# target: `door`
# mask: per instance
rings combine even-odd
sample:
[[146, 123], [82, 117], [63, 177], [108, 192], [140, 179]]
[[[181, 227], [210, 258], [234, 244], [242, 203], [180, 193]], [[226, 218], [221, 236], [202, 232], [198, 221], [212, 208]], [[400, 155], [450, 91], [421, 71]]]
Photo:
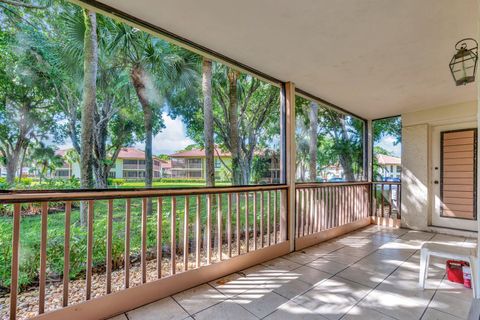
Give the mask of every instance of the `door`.
[[435, 127], [433, 133], [434, 147], [432, 151], [434, 155], [433, 160], [434, 171], [433, 174], [433, 187], [435, 191], [434, 211], [432, 218], [432, 225], [436, 226], [459, 229], [470, 230], [477, 230], [476, 217], [476, 169], [477, 128], [470, 128]]

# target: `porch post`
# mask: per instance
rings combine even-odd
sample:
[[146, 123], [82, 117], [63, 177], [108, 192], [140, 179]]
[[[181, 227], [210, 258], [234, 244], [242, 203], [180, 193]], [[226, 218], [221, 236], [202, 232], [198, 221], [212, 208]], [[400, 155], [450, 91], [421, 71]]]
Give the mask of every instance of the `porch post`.
[[367, 132], [366, 137], [367, 141], [366, 145], [367, 149], [366, 152], [367, 168], [367, 172], [366, 176], [369, 183], [373, 181], [373, 126], [372, 128], [373, 123], [371, 119], [366, 121], [367, 127]]
[[294, 239], [295, 231], [295, 187], [296, 165], [296, 154], [295, 131], [295, 84], [291, 82], [287, 82], [285, 85], [285, 104], [286, 124], [285, 122], [286, 146], [286, 183], [288, 186], [288, 199], [287, 203], [288, 223], [288, 237], [290, 241], [290, 250], [294, 252], [295, 246], [295, 237]]
[[[366, 146], [366, 157], [365, 155], [366, 163], [366, 168], [367, 172], [365, 176], [366, 176], [368, 182], [373, 182], [373, 127], [373, 123], [371, 119], [366, 121], [366, 132], [365, 137], [367, 141], [364, 145]], [[375, 192], [373, 184], [370, 185], [369, 208], [370, 216], [373, 216], [374, 208], [374, 204], [373, 200], [374, 198]]]

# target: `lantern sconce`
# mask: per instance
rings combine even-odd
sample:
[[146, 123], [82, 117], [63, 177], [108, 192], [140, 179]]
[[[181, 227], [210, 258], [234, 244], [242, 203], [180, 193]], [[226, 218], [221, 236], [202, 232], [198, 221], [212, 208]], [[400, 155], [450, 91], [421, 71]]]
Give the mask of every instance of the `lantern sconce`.
[[464, 85], [475, 81], [477, 61], [478, 59], [478, 44], [476, 40], [472, 38], [466, 38], [457, 42], [455, 46], [456, 52], [452, 58], [449, 64], [450, 70], [455, 82], [457, 86]]

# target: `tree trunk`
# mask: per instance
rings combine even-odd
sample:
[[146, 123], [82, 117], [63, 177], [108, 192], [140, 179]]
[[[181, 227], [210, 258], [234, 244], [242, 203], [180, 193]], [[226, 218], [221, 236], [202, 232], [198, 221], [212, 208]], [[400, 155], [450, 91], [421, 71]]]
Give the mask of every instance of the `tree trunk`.
[[317, 153], [318, 131], [318, 104], [313, 101], [310, 105], [309, 115], [310, 125], [309, 136], [310, 134], [309, 145], [309, 169], [310, 181], [315, 182], [317, 173]]
[[[340, 164], [341, 164], [344, 171], [345, 179], [348, 181], [354, 181], [355, 179], [352, 166], [352, 159], [350, 154], [344, 151], [340, 153]], [[345, 116], [341, 115], [339, 115], [339, 120], [342, 132], [342, 143], [345, 144], [349, 140], [348, 133], [345, 123]], [[345, 151], [345, 148], [341, 149]]]
[[214, 153], [214, 135], [213, 120], [212, 97], [212, 62], [204, 57], [203, 61], [202, 78], [202, 88], [204, 103], [204, 146], [206, 157], [206, 187], [212, 187], [215, 185], [215, 176]]
[[7, 159], [6, 168], [6, 180], [8, 184], [13, 184], [15, 181], [15, 176], [17, 169], [17, 161], [15, 161], [12, 159]]
[[[96, 22], [96, 16], [95, 12], [84, 10], [85, 33], [84, 40], [84, 84], [82, 100], [81, 117], [82, 126], [81, 131], [81, 148], [80, 167], [81, 175], [80, 180], [81, 184], [81, 188], [93, 188], [92, 167], [93, 156], [92, 152], [94, 119], [96, 100], [96, 86], [98, 59], [97, 29]], [[81, 207], [81, 213], [80, 217], [82, 225], [86, 225], [87, 212], [85, 203]]]
[[240, 158], [239, 127], [238, 118], [237, 80], [239, 72], [229, 68], [227, 73], [229, 85], [229, 107], [228, 111], [229, 119], [230, 150], [232, 157], [232, 176], [234, 185], [243, 185]]
[[[131, 74], [131, 78], [144, 114], [145, 142], [145, 188], [151, 188], [153, 184], [153, 155], [152, 151], [153, 131], [153, 109], [148, 97], [147, 86], [147, 76], [144, 69], [139, 65], [135, 65], [132, 69]], [[152, 209], [152, 203], [150, 198], [147, 204], [147, 213], [151, 215]]]

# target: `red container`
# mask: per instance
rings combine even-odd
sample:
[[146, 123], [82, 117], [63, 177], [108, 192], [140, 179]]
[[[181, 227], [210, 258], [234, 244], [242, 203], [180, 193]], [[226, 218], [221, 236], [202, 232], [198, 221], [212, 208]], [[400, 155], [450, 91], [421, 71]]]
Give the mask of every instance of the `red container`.
[[462, 271], [463, 266], [468, 266], [468, 263], [463, 261], [447, 260], [446, 265], [447, 276], [448, 280], [454, 282], [464, 284], [463, 269]]

